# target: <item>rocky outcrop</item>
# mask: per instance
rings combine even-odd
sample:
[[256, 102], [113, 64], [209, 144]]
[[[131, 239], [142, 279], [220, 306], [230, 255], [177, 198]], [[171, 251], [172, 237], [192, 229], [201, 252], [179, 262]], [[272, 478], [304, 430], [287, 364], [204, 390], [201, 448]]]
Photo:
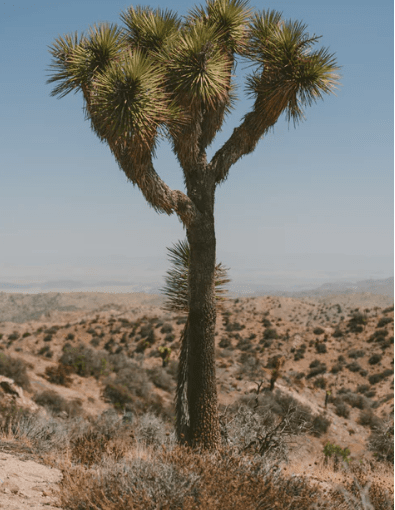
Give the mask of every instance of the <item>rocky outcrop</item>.
[[32, 411], [36, 411], [40, 409], [39, 406], [28, 397], [24, 395], [23, 389], [20, 386], [16, 385], [13, 379], [0, 375], [0, 403], [4, 405], [12, 405], [12, 404], [25, 408], [29, 409]]

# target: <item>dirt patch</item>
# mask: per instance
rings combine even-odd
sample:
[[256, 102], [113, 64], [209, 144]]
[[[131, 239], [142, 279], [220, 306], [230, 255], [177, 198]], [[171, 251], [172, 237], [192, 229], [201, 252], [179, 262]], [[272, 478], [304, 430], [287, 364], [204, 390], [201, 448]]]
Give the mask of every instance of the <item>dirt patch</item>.
[[14, 443], [0, 441], [0, 509], [5, 510], [51, 510], [60, 508], [57, 504], [57, 496], [58, 484], [62, 478], [60, 470], [39, 463], [40, 457], [31, 453], [30, 449]]

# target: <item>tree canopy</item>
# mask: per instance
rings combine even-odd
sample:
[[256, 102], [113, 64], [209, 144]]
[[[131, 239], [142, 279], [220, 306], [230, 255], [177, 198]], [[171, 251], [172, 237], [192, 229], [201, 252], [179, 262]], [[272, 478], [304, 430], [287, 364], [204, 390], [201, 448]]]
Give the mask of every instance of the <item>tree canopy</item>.
[[180, 191], [172, 191], [154, 170], [153, 160], [159, 139], [166, 138], [170, 143], [185, 174], [192, 171], [201, 160], [237, 99], [234, 75], [237, 61], [245, 63], [251, 70], [246, 79], [245, 92], [253, 98], [253, 106], [225, 144], [217, 150], [206, 170], [219, 184], [227, 178], [230, 167], [246, 154], [252, 152], [260, 139], [276, 122], [283, 111], [295, 124], [303, 118], [304, 108], [335, 89], [339, 76], [335, 57], [325, 48], [313, 49], [319, 37], [308, 34], [306, 24], [283, 19], [282, 14], [274, 10], [252, 12], [246, 0], [207, 0], [206, 5], [194, 8], [184, 18], [171, 11], [146, 7], [131, 7], [120, 14], [124, 27], [106, 23], [95, 25], [85, 34], [72, 34], [57, 38], [49, 50], [53, 58], [50, 68], [52, 76], [47, 81], [55, 84], [51, 95], [61, 97], [71, 92], [83, 92], [86, 116], [100, 140], [107, 142], [119, 165], [131, 182], [138, 185], [150, 205], [158, 212], [169, 214], [176, 213], [186, 228], [199, 214], [199, 209], [191, 199]]

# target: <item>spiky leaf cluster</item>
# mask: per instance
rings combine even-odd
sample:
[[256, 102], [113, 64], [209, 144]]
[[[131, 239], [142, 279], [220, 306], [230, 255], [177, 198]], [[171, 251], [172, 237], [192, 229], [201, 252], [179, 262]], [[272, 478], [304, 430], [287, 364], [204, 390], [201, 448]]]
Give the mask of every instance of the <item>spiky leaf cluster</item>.
[[202, 23], [198, 23], [190, 27], [185, 28], [178, 38], [177, 43], [163, 56], [168, 76], [168, 86], [183, 104], [200, 104], [212, 109], [219, 101], [226, 101], [229, 88], [229, 76], [232, 63], [224, 54], [218, 43], [218, 37], [214, 28], [206, 26]]
[[[122, 170], [152, 199], [149, 203], [155, 207], [155, 194], [161, 197], [157, 209], [171, 213], [175, 206], [169, 194], [162, 193], [164, 186], [153, 170], [152, 161], [158, 137], [165, 133], [171, 141], [173, 149], [186, 175], [193, 170], [223, 124], [226, 114], [230, 112], [235, 98], [232, 72], [235, 68], [236, 56], [241, 55], [249, 60], [254, 69], [247, 79], [247, 92], [255, 99], [252, 111], [246, 114], [241, 125], [213, 158], [217, 184], [225, 178], [230, 167], [241, 157], [254, 149], [259, 140], [277, 121], [282, 112], [286, 112], [288, 120], [299, 121], [303, 116], [303, 108], [333, 91], [338, 80], [336, 60], [326, 49], [312, 50], [319, 37], [308, 35], [305, 24], [283, 20], [278, 11], [265, 11], [251, 15], [247, 0], [206, 0], [205, 7], [195, 7], [183, 21], [171, 11], [144, 7], [130, 8], [120, 16], [126, 27], [121, 29], [113, 24], [103, 23], [90, 29], [86, 35], [73, 34], [58, 38], [50, 49], [53, 59], [49, 83], [57, 83], [51, 94], [62, 97], [72, 91], [82, 90], [86, 114], [97, 137], [108, 143]], [[150, 172], [151, 179], [144, 178], [144, 172]], [[148, 182], [152, 189], [148, 194], [146, 188]]]
[[171, 44], [175, 39], [181, 26], [181, 21], [178, 16], [170, 10], [162, 10], [158, 8], [154, 11], [149, 7], [143, 7], [139, 6], [135, 8], [131, 7], [120, 16], [126, 27], [125, 34], [126, 40], [132, 49], [137, 48], [147, 53], [160, 53], [165, 46]]
[[94, 25], [90, 30], [87, 36], [83, 35], [79, 38], [77, 33], [58, 38], [50, 48], [50, 52], [53, 57], [53, 61], [50, 67], [54, 70], [53, 75], [46, 83], [60, 82], [51, 93], [52, 96], [56, 96], [63, 97], [73, 90], [76, 92], [90, 86], [94, 78], [99, 72], [103, 72], [110, 63], [117, 59], [117, 58], [125, 48], [121, 30], [117, 28], [114, 24], [103, 23], [98, 26]]
[[251, 22], [250, 43], [249, 47], [245, 54], [252, 62], [258, 65], [254, 72], [247, 78], [247, 90], [256, 100], [255, 107], [256, 111], [267, 117], [277, 118], [279, 113], [286, 111], [288, 122], [292, 119], [295, 123], [303, 118], [303, 107], [323, 98], [323, 94], [333, 92], [339, 77], [337, 73], [338, 68], [334, 57], [325, 47], [313, 52], [312, 48], [319, 38], [315, 35], [311, 36], [306, 32], [306, 25], [299, 22], [284, 21], [278, 11], [264, 11], [255, 14]]
[[163, 73], [154, 61], [137, 49], [132, 54], [130, 50], [123, 55], [122, 60], [110, 63], [105, 72], [98, 75], [95, 81], [95, 93], [91, 99], [91, 113], [100, 129], [107, 139], [123, 138], [126, 143], [136, 141], [136, 138], [146, 143], [148, 148], [152, 148], [154, 139], [159, 127], [170, 119], [172, 114], [171, 102], [162, 85], [163, 79]]
[[[160, 290], [168, 297], [163, 308], [168, 311], [175, 312], [177, 311], [187, 313], [189, 308], [188, 305], [188, 276], [190, 256], [190, 250], [188, 240], [183, 240], [173, 245], [173, 248], [167, 248], [169, 254], [169, 258], [173, 265], [172, 269], [167, 271], [166, 286]], [[230, 281], [227, 277], [228, 268], [224, 267], [220, 262], [215, 267], [215, 297], [218, 309], [222, 309], [222, 303], [225, 298], [220, 296], [228, 291], [222, 287]]]
[[248, 41], [248, 22], [251, 11], [248, 7], [248, 0], [207, 0], [205, 8], [202, 6], [196, 7], [190, 11], [186, 22], [193, 25], [198, 20], [208, 26], [214, 28], [222, 44], [223, 49], [228, 53], [243, 53]]

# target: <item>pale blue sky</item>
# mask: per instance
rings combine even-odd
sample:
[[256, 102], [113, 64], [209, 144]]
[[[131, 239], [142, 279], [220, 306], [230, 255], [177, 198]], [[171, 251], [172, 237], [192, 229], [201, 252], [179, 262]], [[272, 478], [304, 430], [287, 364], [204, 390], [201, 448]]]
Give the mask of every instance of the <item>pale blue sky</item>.
[[[314, 278], [323, 282], [347, 279], [385, 278], [393, 275], [393, 196], [393, 1], [335, 0], [328, 2], [317, 0], [250, 2], [257, 9], [275, 9], [283, 12], [284, 18], [305, 21], [310, 33], [323, 36], [316, 47], [329, 46], [342, 68], [342, 85], [335, 96], [329, 96], [306, 110], [306, 120], [294, 129], [282, 116], [272, 133], [262, 140], [253, 154], [245, 157], [231, 168], [228, 180], [216, 190], [217, 260], [230, 267], [230, 276], [235, 282], [276, 283], [303, 283]], [[159, 215], [147, 205], [139, 189], [127, 181], [115, 162], [107, 146], [100, 143], [84, 119], [82, 96], [70, 94], [61, 100], [50, 96], [53, 85], [46, 85], [51, 57], [48, 48], [59, 35], [85, 31], [95, 23], [103, 21], [121, 23], [119, 14], [132, 4], [123, 0], [13, 1], [0, 2], [1, 75], [0, 170], [0, 282], [30, 283], [35, 280], [126, 280], [132, 282], [162, 282], [169, 265], [166, 248], [185, 237], [184, 231], [176, 216]], [[155, 163], [157, 171], [171, 188], [184, 190], [181, 170], [167, 145], [162, 143]], [[240, 101], [213, 145], [210, 154], [219, 148], [237, 125], [250, 104], [244, 97], [241, 76]], [[139, 4], [172, 9], [183, 15], [196, 4], [191, 1], [161, 0]]]

